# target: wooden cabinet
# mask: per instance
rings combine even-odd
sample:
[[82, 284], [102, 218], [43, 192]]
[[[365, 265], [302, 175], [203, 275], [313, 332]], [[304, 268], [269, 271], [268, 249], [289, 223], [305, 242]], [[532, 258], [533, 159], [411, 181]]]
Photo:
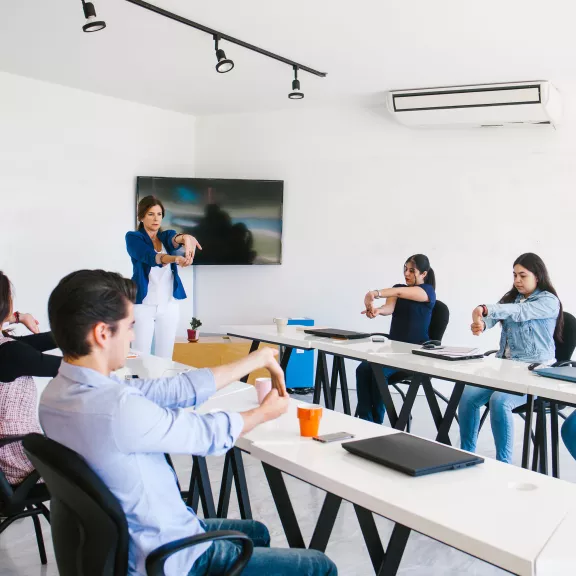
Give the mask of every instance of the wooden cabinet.
[[[249, 352], [251, 344], [251, 340], [221, 336], [202, 336], [201, 334], [199, 341], [194, 343], [190, 343], [183, 339], [177, 339], [174, 347], [173, 360], [191, 366], [198, 368], [206, 368], [223, 365], [240, 359], [247, 356]], [[259, 377], [269, 377], [269, 371], [262, 369], [250, 374], [249, 383], [253, 384], [255, 379]], [[261, 343], [259, 347], [268, 346], [277, 349], [277, 346]]]

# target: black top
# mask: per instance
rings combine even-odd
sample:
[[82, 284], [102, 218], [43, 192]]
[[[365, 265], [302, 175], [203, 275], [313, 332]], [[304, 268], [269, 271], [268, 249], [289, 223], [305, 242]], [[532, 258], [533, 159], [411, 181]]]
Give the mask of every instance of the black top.
[[7, 342], [0, 346], [0, 382], [11, 382], [22, 376], [55, 377], [58, 372], [62, 359], [62, 357], [50, 355], [41, 353], [58, 347], [55, 342], [51, 332], [35, 334], [22, 337], [14, 337], [13, 341]]
[[[436, 302], [436, 296], [434, 288], [428, 284], [422, 284], [417, 286], [423, 289], [427, 294], [429, 298], [429, 302], [419, 302], [398, 297], [392, 317], [390, 332], [390, 339], [413, 344], [421, 344], [429, 339], [429, 328], [433, 309]], [[398, 284], [393, 287], [406, 287], [406, 285]]]

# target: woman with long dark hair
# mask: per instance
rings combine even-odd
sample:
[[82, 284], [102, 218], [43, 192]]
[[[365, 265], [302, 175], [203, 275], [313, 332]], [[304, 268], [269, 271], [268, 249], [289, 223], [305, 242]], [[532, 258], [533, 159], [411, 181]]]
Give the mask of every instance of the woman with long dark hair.
[[[38, 333], [38, 322], [29, 314], [22, 314], [13, 311], [13, 294], [11, 283], [6, 275], [0, 271], [0, 323], [23, 324], [34, 334], [22, 337], [14, 337], [7, 331], [0, 333], [0, 438], [13, 435], [23, 435], [34, 432], [41, 432], [37, 417], [37, 387], [32, 377], [54, 377], [58, 372], [62, 358], [42, 353], [57, 348], [51, 333]], [[0, 467], [11, 485], [16, 485], [23, 481], [34, 468], [25, 455], [20, 443], [16, 442], [0, 447]]]
[[[436, 284], [435, 275], [427, 256], [419, 253], [408, 258], [404, 265], [405, 284], [398, 284], [391, 288], [369, 291], [364, 298], [365, 311], [361, 312], [371, 319], [381, 316], [392, 316], [390, 331], [390, 339], [413, 344], [421, 344], [429, 339], [429, 328], [433, 309], [436, 302]], [[362, 419], [382, 424], [385, 413], [385, 407], [379, 390], [373, 375], [371, 365], [367, 362], [362, 362], [357, 369], [358, 416]], [[394, 374], [397, 370], [385, 367], [382, 369], [386, 378]], [[376, 299], [385, 299], [384, 305], [376, 308], [375, 303]]]
[[[477, 306], [473, 311], [471, 330], [474, 335], [478, 335], [500, 323], [502, 328], [498, 357], [529, 363], [552, 363], [555, 359], [555, 340], [562, 341], [563, 323], [562, 306], [545, 265], [540, 257], [532, 253], [526, 253], [517, 258], [513, 266], [514, 285], [497, 304]], [[514, 423], [512, 410], [526, 402], [526, 397], [466, 385], [459, 407], [459, 418], [462, 449], [475, 452], [480, 418], [480, 408], [489, 401], [491, 425], [496, 447], [497, 460], [510, 463], [513, 457]]]
[[[179, 311], [178, 301], [186, 298], [186, 293], [178, 273], [178, 266], [185, 267], [192, 263], [196, 249], [202, 248], [192, 235], [178, 233], [173, 230], [161, 230], [161, 224], [166, 212], [162, 202], [154, 196], [145, 196], [138, 204], [138, 219], [140, 223], [137, 231], [131, 231], [126, 234], [126, 247], [132, 261], [133, 269], [132, 279], [137, 285], [137, 300], [134, 308], [135, 326], [135, 334], [134, 349], [144, 354], [150, 354], [154, 339], [154, 355], [172, 359]], [[184, 255], [178, 253], [183, 247]]]

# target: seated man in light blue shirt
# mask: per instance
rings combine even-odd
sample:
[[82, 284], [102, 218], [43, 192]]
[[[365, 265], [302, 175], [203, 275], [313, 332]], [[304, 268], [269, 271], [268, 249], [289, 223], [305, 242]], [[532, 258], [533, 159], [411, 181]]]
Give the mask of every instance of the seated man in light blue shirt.
[[[271, 549], [269, 531], [259, 522], [236, 520], [199, 520], [181, 498], [174, 472], [165, 459], [164, 453], [192, 454], [202, 456], [224, 453], [233, 446], [237, 438], [262, 423], [276, 418], [286, 412], [289, 400], [286, 393], [283, 373], [271, 348], [264, 348], [237, 362], [216, 368], [192, 371], [169, 378], [123, 382], [110, 374], [123, 366], [133, 337], [135, 284], [117, 274], [100, 270], [84, 270], [67, 275], [50, 295], [48, 309], [51, 328], [64, 357], [59, 373], [48, 385], [41, 397], [40, 422], [47, 436], [81, 454], [117, 498], [126, 515], [130, 537], [128, 575], [145, 576], [145, 558], [152, 550], [168, 542], [212, 530], [240, 530], [253, 538], [256, 547], [244, 575], [337, 576], [336, 567], [324, 554], [311, 550]], [[241, 413], [218, 412], [204, 415], [182, 409], [203, 404], [215, 391], [259, 368], [267, 368], [272, 376], [273, 388], [260, 407]], [[166, 564], [167, 576], [224, 575], [239, 555], [240, 548], [231, 541], [219, 541], [184, 550], [171, 557]]]

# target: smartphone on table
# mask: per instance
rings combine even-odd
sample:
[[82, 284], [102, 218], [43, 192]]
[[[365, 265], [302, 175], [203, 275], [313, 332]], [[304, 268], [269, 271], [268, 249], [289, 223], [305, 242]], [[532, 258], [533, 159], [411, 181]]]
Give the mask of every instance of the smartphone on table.
[[312, 438], [319, 442], [323, 443], [327, 443], [346, 440], [356, 437], [354, 435], [346, 432], [338, 432], [336, 433], [316, 436]]

